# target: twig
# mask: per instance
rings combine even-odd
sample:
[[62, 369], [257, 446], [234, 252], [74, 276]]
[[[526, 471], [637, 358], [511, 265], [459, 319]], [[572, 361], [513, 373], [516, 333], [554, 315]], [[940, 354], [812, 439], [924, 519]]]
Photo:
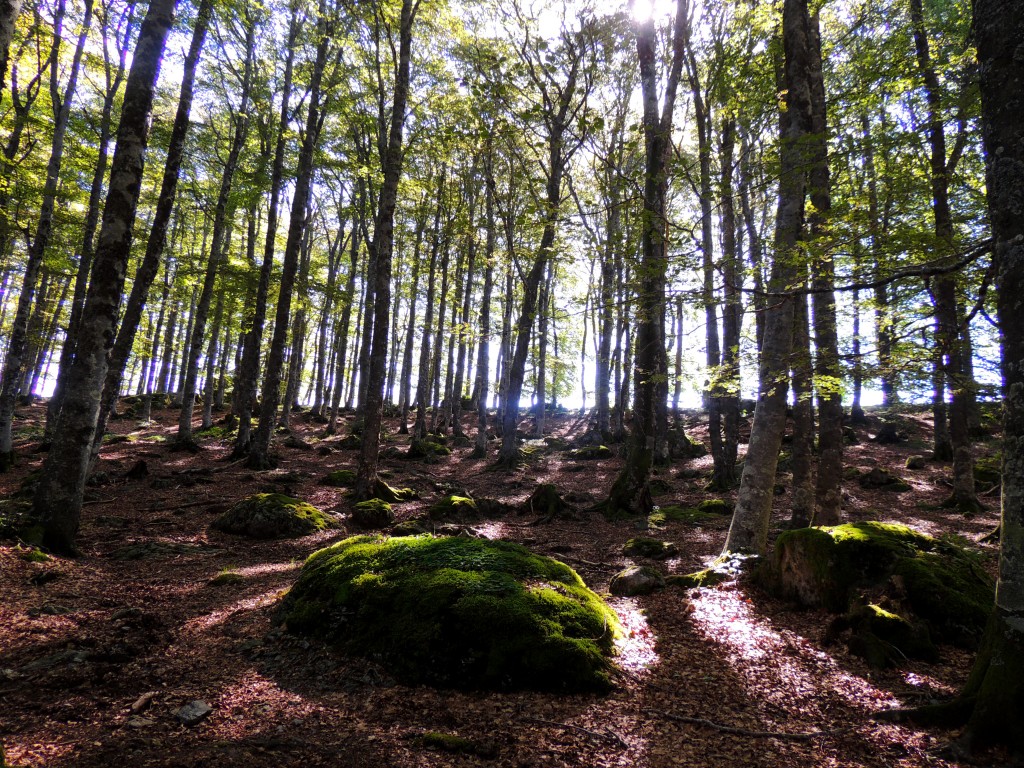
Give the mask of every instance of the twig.
[[601, 562], [595, 562], [561, 553], [557, 553], [553, 556], [561, 560], [567, 560], [596, 568], [610, 570], [618, 570], [619, 566], [612, 564]]
[[592, 730], [573, 724], [530, 717], [523, 717], [524, 721], [561, 728], [569, 730], [575, 730], [588, 735], [608, 741], [612, 741], [618, 744], [624, 749], [629, 749], [629, 744], [620, 735], [611, 730], [597, 731]]
[[117, 501], [116, 497], [105, 499], [101, 499], [86, 501], [82, 502], [82, 506], [91, 505], [97, 505], [108, 504]]
[[146, 512], [163, 511], [174, 511], [207, 504], [214, 504], [228, 502], [230, 498], [209, 498], [185, 503], [170, 507], [157, 506], [145, 509]]
[[707, 719], [680, 715], [653, 709], [648, 709], [647, 713], [680, 722], [704, 726], [725, 733], [756, 738], [772, 738], [798, 740], [808, 740], [844, 732], [852, 729], [841, 729], [825, 731], [803, 732], [796, 732], [756, 731], [738, 727], [721, 724]]

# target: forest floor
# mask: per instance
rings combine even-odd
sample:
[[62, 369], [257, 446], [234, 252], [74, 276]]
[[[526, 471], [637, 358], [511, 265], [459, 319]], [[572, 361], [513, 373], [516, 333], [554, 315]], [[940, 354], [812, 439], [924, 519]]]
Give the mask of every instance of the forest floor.
[[[120, 437], [106, 444], [83, 514], [80, 558], [37, 561], [13, 541], [0, 542], [0, 735], [11, 766], [476, 766], [950, 766], [941, 749], [957, 734], [877, 723], [872, 712], [944, 698], [961, 688], [971, 667], [971, 652], [943, 645], [940, 663], [907, 662], [896, 669], [874, 670], [840, 644], [824, 646], [820, 639], [831, 617], [822, 610], [798, 609], [743, 583], [688, 592], [670, 588], [647, 597], [610, 599], [631, 635], [620, 648], [615, 689], [608, 695], [469, 692], [397, 685], [384, 669], [285, 633], [274, 625], [275, 608], [310, 553], [353, 532], [344, 519], [342, 528], [295, 540], [256, 542], [213, 531], [208, 522], [229, 504], [253, 492], [279, 490], [347, 516], [346, 492], [317, 483], [330, 470], [355, 467], [357, 451], [338, 448], [338, 437], [315, 442], [322, 427], [297, 414], [292, 425], [315, 449], [282, 448], [278, 470], [257, 473], [227, 459], [231, 446], [221, 438], [206, 436], [197, 455], [169, 450], [176, 414], [166, 411], [146, 426], [124, 418], [110, 425]], [[949, 494], [950, 465], [930, 462], [921, 471], [904, 469], [907, 456], [928, 453], [931, 427], [927, 413], [907, 411], [897, 417], [909, 440], [891, 447], [870, 442], [880, 423], [876, 414], [844, 454], [847, 467], [890, 469], [911, 484], [907, 492], [867, 491], [852, 481], [845, 484], [845, 518], [899, 522], [933, 535], [957, 534], [980, 548], [987, 568], [994, 572], [997, 546], [979, 542], [998, 522], [998, 496], [984, 497], [989, 511], [971, 519], [933, 506]], [[574, 461], [561, 452], [538, 449], [519, 471], [499, 473], [461, 447], [434, 465], [384, 458], [389, 484], [418, 489], [423, 500], [395, 506], [399, 521], [416, 515], [437, 498], [455, 489], [512, 502], [524, 501], [538, 482], [553, 482], [582, 509], [606, 493], [623, 460]], [[532, 525], [532, 517], [511, 515], [475, 526], [482, 535], [518, 542], [569, 563], [597, 592], [606, 592], [612, 575], [633, 562], [621, 554], [625, 541], [646, 529], [646, 521], [609, 522], [585, 510], [573, 518]], [[699, 525], [670, 521], [655, 536], [678, 544], [679, 556], [660, 564], [671, 573], [698, 571], [721, 551], [730, 520], [724, 516]], [[656, 503], [692, 505], [704, 499], [710, 456], [660, 470], [665, 490]], [[0, 495], [8, 496], [43, 459], [37, 448], [44, 409], [37, 405], [21, 413], [18, 467], [0, 478]], [[430, 751], [419, 737], [428, 731], [457, 735], [474, 743], [475, 755]], [[213, 713], [193, 728], [180, 724], [174, 713], [194, 699], [208, 703]], [[548, 433], [572, 440], [586, 425], [572, 414], [551, 418]], [[772, 536], [780, 532], [789, 515], [788, 492], [777, 496]], [[706, 427], [693, 414], [686, 425], [691, 434], [706, 440]], [[125, 473], [143, 459], [149, 475], [130, 480]], [[978, 444], [979, 455], [995, 455], [999, 443], [991, 439]], [[405, 443], [389, 421], [389, 444]]]

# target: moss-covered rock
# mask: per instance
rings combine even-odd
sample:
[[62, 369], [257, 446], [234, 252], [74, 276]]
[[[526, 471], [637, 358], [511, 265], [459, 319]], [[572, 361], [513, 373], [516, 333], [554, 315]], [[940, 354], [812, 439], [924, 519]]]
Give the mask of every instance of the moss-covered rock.
[[405, 536], [413, 536], [431, 532], [433, 527], [429, 520], [421, 518], [413, 518], [399, 522], [392, 527], [390, 532], [392, 536], [398, 537]]
[[627, 541], [623, 548], [623, 554], [629, 557], [642, 557], [654, 559], [666, 559], [678, 555], [678, 548], [676, 544], [647, 537], [636, 537]]
[[581, 460], [598, 460], [612, 458], [614, 455], [613, 451], [605, 445], [589, 445], [570, 450], [567, 455], [572, 459]]
[[858, 478], [858, 482], [861, 487], [866, 489], [879, 490], [894, 492], [902, 492], [910, 490], [911, 486], [899, 477], [888, 471], [878, 467], [875, 467], [868, 472], [863, 474]]
[[394, 521], [395, 517], [390, 504], [384, 500], [375, 498], [356, 503], [352, 513], [352, 522], [360, 528], [371, 530], [381, 529], [390, 526]]
[[452, 734], [437, 732], [426, 732], [417, 738], [419, 745], [427, 749], [446, 752], [454, 754], [464, 754], [487, 758], [493, 758], [499, 753], [495, 744], [488, 742], [477, 742]]
[[970, 646], [980, 637], [994, 601], [994, 585], [969, 552], [954, 543], [936, 539], [901, 525], [872, 522], [861, 522], [837, 526], [794, 530], [783, 533], [777, 541], [768, 579], [781, 595], [806, 605], [821, 605], [835, 612], [846, 612], [860, 590], [881, 591], [906, 608], [905, 616], [922, 618], [935, 638]]
[[329, 473], [322, 478], [321, 484], [333, 487], [351, 487], [355, 484], [356, 478], [356, 473], [348, 469], [339, 469]]
[[257, 539], [292, 538], [303, 536], [332, 527], [331, 519], [317, 508], [303, 501], [278, 493], [260, 493], [244, 499], [213, 520], [211, 526], [218, 530]]
[[433, 504], [428, 511], [429, 518], [436, 521], [458, 519], [456, 520], [475, 519], [480, 515], [475, 500], [470, 497], [452, 494], [444, 497]]
[[452, 453], [448, 447], [432, 439], [427, 439], [423, 440], [414, 440], [411, 442], [406, 456], [411, 459], [428, 459], [448, 456]]
[[923, 455], [912, 455], [907, 458], [905, 464], [905, 468], [909, 470], [921, 470], [926, 468], [927, 464], [927, 458]]
[[659, 528], [669, 521], [682, 522], [693, 525], [700, 525], [716, 519], [718, 516], [699, 511], [696, 507], [685, 507], [678, 505], [668, 505], [664, 506], [655, 506], [648, 518], [648, 525], [653, 528]]
[[666, 585], [686, 589], [705, 587], [712, 587], [725, 582], [735, 580], [740, 576], [751, 561], [757, 561], [757, 556], [737, 553], [728, 553], [714, 560], [707, 568], [688, 574], [674, 574], [666, 577]]
[[703, 500], [698, 504], [696, 509], [700, 512], [709, 515], [733, 515], [733, 505], [724, 499], [711, 498]]
[[321, 636], [349, 653], [379, 659], [401, 680], [411, 683], [427, 683], [470, 688], [530, 688], [554, 690], [601, 690], [609, 687], [610, 655], [619, 624], [615, 615], [570, 567], [514, 544], [461, 537], [441, 538], [423, 536], [394, 538], [364, 536], [351, 538], [311, 555], [282, 606], [281, 616], [290, 631]]
[[992, 456], [988, 457], [980, 457], [975, 460], [974, 467], [974, 475], [975, 483], [984, 487], [992, 487], [1001, 483], [1002, 475], [1001, 459], [997, 456]]
[[614, 575], [610, 581], [609, 590], [613, 595], [624, 596], [633, 596], [646, 595], [665, 587], [666, 581], [664, 575], [656, 568], [649, 566], [631, 566]]
[[[839, 625], [850, 629], [851, 633], [847, 641], [848, 649], [854, 654], [866, 659], [873, 667], [882, 668], [898, 665], [903, 659], [910, 658], [933, 662], [938, 661], [938, 652], [931, 640], [927, 627], [920, 622], [912, 622], [896, 613], [875, 604], [868, 604], [855, 609], [842, 619]], [[829, 630], [835, 631], [835, 626]]]

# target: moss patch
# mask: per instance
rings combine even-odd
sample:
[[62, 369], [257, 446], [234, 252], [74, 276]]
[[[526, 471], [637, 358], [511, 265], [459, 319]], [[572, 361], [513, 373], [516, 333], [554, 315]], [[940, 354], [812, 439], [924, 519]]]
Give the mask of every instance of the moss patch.
[[360, 502], [355, 505], [352, 515], [352, 521], [361, 528], [368, 529], [380, 529], [391, 525], [394, 521], [395, 517], [390, 504], [384, 500], [375, 498]]
[[623, 554], [629, 557], [642, 557], [656, 559], [665, 559], [678, 554], [678, 548], [674, 543], [646, 537], [635, 537], [626, 542], [623, 548]]
[[570, 567], [510, 543], [458, 537], [441, 538], [425, 535], [396, 538], [357, 536], [311, 555], [282, 607], [281, 615], [289, 630], [320, 636], [350, 653], [382, 660], [402, 681], [472, 688], [528, 688], [552, 690], [607, 690], [613, 639], [619, 630], [616, 616]]
[[339, 469], [329, 473], [322, 478], [321, 484], [333, 487], [351, 487], [355, 484], [356, 478], [356, 472], [346, 469]]
[[582, 460], [596, 460], [612, 458], [614, 454], [611, 449], [604, 445], [590, 445], [568, 451], [568, 456], [573, 459]]
[[303, 536], [332, 527], [332, 522], [323, 512], [306, 502], [279, 493], [262, 493], [247, 497], [213, 520], [211, 526], [218, 530], [257, 539], [292, 538]]
[[411, 442], [406, 456], [411, 459], [428, 459], [439, 457], [449, 456], [451, 453], [450, 449], [433, 439], [426, 440], [415, 440]]
[[710, 515], [731, 515], [733, 512], [733, 505], [727, 501], [723, 499], [712, 498], [703, 500], [697, 505], [697, 510], [702, 513]]
[[424, 748], [438, 751], [442, 751], [454, 754], [467, 754], [487, 758], [491, 758], [497, 756], [497, 749], [495, 745], [487, 743], [480, 743], [452, 734], [437, 732], [427, 732], [418, 737], [417, 741]]
[[451, 494], [444, 497], [432, 505], [428, 511], [428, 515], [431, 520], [443, 520], [475, 518], [479, 516], [479, 511], [475, 500], [470, 497]]
[[0, 500], [0, 538], [16, 538], [20, 536], [24, 538], [24, 530], [32, 524], [32, 502], [18, 499]]
[[673, 521], [682, 522], [693, 525], [699, 525], [714, 520], [718, 516], [699, 511], [696, 507], [685, 507], [678, 505], [668, 505], [666, 506], [656, 506], [648, 518], [648, 525], [653, 528], [661, 528], [666, 522]]
[[872, 522], [862, 522], [830, 527], [798, 529], [782, 534], [777, 541], [768, 580], [782, 595], [807, 605], [822, 605], [835, 612], [847, 611], [859, 591], [870, 590], [887, 594], [905, 609], [899, 612], [907, 618], [921, 618], [936, 638], [970, 646], [979, 639], [994, 602], [994, 585], [969, 552], [952, 542], [937, 540], [901, 525]]

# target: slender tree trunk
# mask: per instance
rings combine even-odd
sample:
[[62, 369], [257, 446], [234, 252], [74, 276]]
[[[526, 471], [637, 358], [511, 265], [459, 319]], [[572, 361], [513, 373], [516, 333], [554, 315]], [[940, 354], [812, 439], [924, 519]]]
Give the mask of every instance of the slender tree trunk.
[[383, 159], [383, 179], [380, 192], [372, 246], [376, 264], [374, 272], [374, 324], [365, 409], [365, 422], [354, 494], [357, 498], [366, 499], [379, 495], [383, 485], [378, 478], [379, 441], [384, 393], [383, 389], [388, 341], [388, 311], [391, 297], [392, 255], [394, 240], [394, 215], [403, 162], [403, 130], [409, 94], [411, 59], [412, 29], [418, 3], [413, 0], [402, 0], [399, 34], [399, 53], [396, 65], [392, 111], [387, 147]]
[[792, 495], [792, 508], [791, 527], [800, 528], [810, 526], [814, 510], [814, 432], [815, 422], [813, 402], [813, 372], [810, 345], [809, 320], [806, 296], [799, 296], [794, 307], [793, 351], [792, 355], [793, 411], [793, 432], [791, 445]]
[[[766, 314], [759, 377], [759, 394], [734, 514], [724, 551], [762, 553], [766, 550], [777, 465], [785, 425], [787, 372], [792, 348], [795, 298], [791, 296], [774, 296]], [[804, 223], [804, 206], [806, 187], [806, 137], [811, 133], [810, 60], [810, 38], [807, 0], [785, 0], [783, 9], [784, 87], [786, 102], [780, 121], [780, 163], [779, 198], [776, 218], [775, 249], [770, 285], [772, 293], [790, 290], [799, 284], [800, 262], [798, 243]]]
[[[167, 150], [161, 187], [145, 253], [137, 271], [109, 358], [102, 398], [93, 445], [99, 448], [107, 419], [119, 390], [125, 364], [131, 351], [150, 287], [157, 274], [166, 243], [167, 232], [174, 207], [185, 143], [190, 125], [190, 116], [196, 70], [213, 11], [213, 0], [204, 0], [200, 3], [190, 45], [185, 59], [177, 109]], [[170, 356], [173, 352], [173, 332], [176, 326], [173, 320], [169, 325], [165, 349]], [[170, 378], [162, 373], [160, 391], [166, 393], [170, 387]]]
[[815, 355], [814, 370], [818, 404], [818, 461], [813, 522], [817, 525], [835, 525], [840, 522], [842, 498], [843, 413], [840, 390], [843, 374], [840, 363], [835, 294], [835, 270], [829, 226], [831, 203], [826, 96], [822, 69], [820, 29], [817, 11], [810, 16], [810, 78], [813, 161], [809, 174], [809, 194], [812, 210], [809, 217], [810, 233], [813, 241], [811, 271], [812, 302]]
[[311, 80], [305, 128], [299, 154], [294, 194], [291, 207], [288, 234], [284, 254], [273, 336], [267, 359], [262, 389], [262, 400], [258, 427], [248, 459], [249, 466], [258, 469], [266, 469], [273, 465], [270, 450], [277, 410], [281, 396], [280, 387], [291, 308], [293, 290], [298, 267], [314, 172], [314, 155], [319, 139], [321, 121], [321, 82], [331, 40], [328, 34], [325, 3], [321, 2], [318, 24], [318, 47]]
[[437, 258], [440, 248], [440, 229], [444, 195], [445, 172], [443, 168], [438, 183], [438, 198], [433, 224], [428, 272], [428, 281], [425, 312], [421, 337], [416, 394], [417, 415], [413, 431], [411, 450], [416, 442], [425, 440], [427, 433], [426, 411], [430, 395], [431, 369], [431, 336], [433, 332], [433, 315], [435, 299], [436, 273]]
[[410, 410], [413, 352], [415, 337], [420, 273], [421, 269], [421, 261], [420, 257], [423, 237], [426, 225], [426, 213], [418, 215], [416, 226], [408, 316], [402, 362], [402, 377], [399, 388], [400, 434], [408, 434], [408, 423]]
[[257, 25], [255, 18], [247, 12], [246, 25], [246, 57], [240, 87], [240, 103], [234, 117], [234, 131], [223, 173], [214, 216], [213, 231], [204, 279], [193, 322], [192, 332], [186, 349], [187, 355], [184, 361], [186, 371], [182, 393], [182, 401], [175, 442], [178, 447], [196, 449], [192, 434], [192, 421], [199, 369], [199, 360], [206, 331], [206, 325], [220, 265], [226, 257], [226, 243], [230, 238], [229, 234], [234, 207], [231, 203], [231, 193], [234, 183], [234, 177], [248, 133], [250, 95], [254, 63]]
[[635, 379], [634, 416], [629, 439], [626, 464], [613, 484], [605, 506], [609, 514], [648, 514], [653, 506], [648, 480], [654, 459], [657, 409], [656, 396], [662, 391], [653, 375], [659, 373], [665, 364], [664, 319], [666, 276], [668, 264], [666, 211], [668, 182], [668, 169], [676, 93], [682, 70], [688, 18], [688, 4], [680, 1], [677, 5], [672, 42], [672, 61], [659, 112], [656, 26], [652, 19], [635, 23], [642, 95], [645, 160], [641, 260], [639, 270], [634, 375]]
[[494, 257], [496, 241], [496, 221], [494, 209], [495, 186], [493, 175], [493, 156], [491, 147], [489, 143], [485, 163], [485, 206], [486, 228], [485, 262], [483, 292], [480, 307], [480, 328], [477, 364], [477, 384], [477, 432], [473, 454], [473, 458], [485, 458], [487, 454], [487, 408], [490, 361], [489, 354], [491, 324], [490, 309], [493, 287]]
[[108, 345], [113, 334], [124, 281], [143, 169], [154, 91], [167, 33], [173, 22], [175, 0], [152, 0], [141, 27], [126, 88], [107, 197], [83, 318], [76, 358], [68, 372], [65, 400], [57, 425], [54, 443], [45, 461], [43, 474], [33, 507], [41, 525], [43, 544], [55, 552], [74, 553], [85, 485], [106, 370]]

